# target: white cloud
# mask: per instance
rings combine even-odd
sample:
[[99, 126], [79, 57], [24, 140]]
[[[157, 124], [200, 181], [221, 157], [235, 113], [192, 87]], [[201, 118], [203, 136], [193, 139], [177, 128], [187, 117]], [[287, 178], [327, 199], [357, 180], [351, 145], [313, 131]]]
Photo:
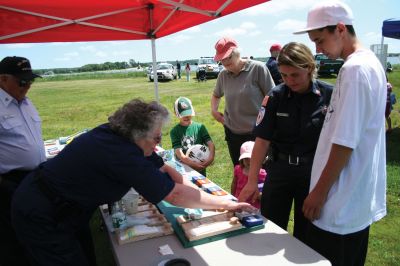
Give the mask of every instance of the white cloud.
[[65, 53], [64, 56], [67, 57], [78, 57], [79, 55], [79, 53], [77, 52], [68, 52], [70, 53]]
[[278, 16], [284, 13], [289, 11], [291, 12], [301, 10], [307, 10], [316, 3], [320, 0], [300, 0], [302, 1], [294, 0], [289, 0], [281, 1], [277, 0], [275, 1], [270, 1], [263, 4], [252, 7], [243, 11], [242, 14], [246, 16], [252, 16], [269, 15]]
[[198, 24], [197, 26], [192, 26], [194, 27], [189, 28], [182, 32], [189, 33], [196, 33], [201, 32], [201, 28]]
[[65, 61], [63, 62], [68, 61], [75, 60], [79, 57], [79, 53], [77, 52], [67, 52], [69, 53], [64, 53], [62, 57], [60, 57], [54, 58], [54, 61]]
[[105, 52], [101, 51], [97, 51], [95, 54], [95, 56], [104, 58], [108, 56], [109, 55]]
[[54, 61], [69, 61], [72, 59], [68, 57], [60, 57], [58, 58], [54, 58]]
[[121, 46], [126, 45], [130, 42], [126, 41], [110, 41], [106, 43], [112, 46]]
[[132, 51], [126, 50], [118, 50], [120, 51], [116, 51], [112, 52], [112, 55], [115, 56], [122, 56], [120, 55], [124, 56], [128, 55], [128, 56], [132, 55]]
[[256, 24], [251, 22], [243, 22], [240, 26], [240, 28], [244, 29], [249, 30], [256, 28], [257, 28]]
[[383, 33], [371, 32], [367, 32], [365, 35], [365, 37], [370, 38], [375, 38], [373, 39], [377, 38], [381, 38], [382, 34]]
[[368, 32], [363, 35], [358, 35], [359, 38], [364, 45], [368, 47], [369, 46], [372, 44], [380, 44], [382, 39], [382, 35], [379, 31], [379, 33], [375, 32]]
[[248, 35], [255, 36], [260, 34], [262, 33], [258, 30], [256, 30], [257, 26], [255, 23], [249, 22], [242, 22], [238, 28], [232, 28], [230, 27], [214, 33], [214, 35], [219, 37], [226, 36], [231, 36], [231, 37], [244, 35]]
[[246, 30], [238, 28], [226, 28], [225, 30], [219, 31], [214, 34], [215, 35], [219, 37], [228, 36], [232, 37], [246, 34], [247, 32]]
[[89, 45], [87, 46], [83, 46], [79, 47], [80, 50], [88, 52], [93, 52], [91, 53], [97, 52], [97, 48], [93, 47], [95, 46]]
[[258, 36], [262, 34], [263, 34], [263, 32], [258, 30], [256, 30], [251, 32], [247, 35], [254, 37], [254, 36]]
[[30, 48], [34, 46], [34, 44], [28, 43], [20, 43], [18, 44], [6, 44], [5, 47], [11, 49], [23, 49]]
[[305, 21], [296, 20], [292, 19], [286, 19], [281, 21], [280, 21], [274, 26], [274, 30], [281, 31], [289, 31], [293, 32], [294, 31], [302, 28], [305, 27]]
[[184, 34], [177, 34], [177, 35], [173, 37], [175, 38], [171, 38], [165, 41], [168, 41], [172, 43], [177, 44], [185, 42], [193, 38], [189, 36]]
[[49, 46], [56, 46], [54, 47], [63, 46], [68, 46], [72, 44], [71, 42], [51, 42], [53, 43], [48, 43]]

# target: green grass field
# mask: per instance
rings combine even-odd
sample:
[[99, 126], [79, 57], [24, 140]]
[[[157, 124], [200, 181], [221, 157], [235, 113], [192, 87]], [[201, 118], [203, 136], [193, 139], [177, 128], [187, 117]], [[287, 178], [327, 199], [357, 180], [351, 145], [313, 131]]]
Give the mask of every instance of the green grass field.
[[[36, 82], [32, 87], [28, 95], [36, 106], [43, 121], [43, 135], [45, 140], [69, 135], [86, 128], [92, 128], [107, 121], [108, 116], [123, 104], [133, 98], [139, 97], [145, 100], [155, 100], [153, 84], [144, 77], [97, 76], [92, 79], [89, 75], [87, 79], [44, 80]], [[372, 225], [367, 261], [366, 265], [397, 265], [400, 258], [400, 248], [398, 244], [400, 237], [398, 231], [400, 227], [400, 191], [400, 122], [399, 103], [397, 103], [391, 116], [394, 130], [387, 138], [387, 164], [388, 182], [387, 195], [388, 215], [380, 221]], [[225, 143], [223, 127], [212, 118], [210, 112], [210, 97], [215, 84], [215, 80], [209, 80], [200, 83], [193, 79], [189, 82], [184, 79], [175, 81], [159, 83], [159, 92], [160, 100], [172, 113], [174, 100], [181, 95], [191, 98], [196, 111], [196, 116], [194, 120], [205, 124], [216, 145], [216, 158], [214, 164], [207, 169], [208, 176], [216, 183], [229, 191], [233, 170]], [[106, 234], [99, 229], [100, 218], [97, 213], [92, 220], [92, 227], [99, 266], [114, 265], [113, 259]], [[169, 131], [174, 124], [178, 122], [177, 118], [171, 115], [171, 122], [163, 131], [163, 139], [162, 144], [164, 148], [170, 148], [171, 144], [169, 136]], [[400, 71], [390, 73], [389, 78], [400, 101]], [[334, 83], [336, 78], [329, 78], [325, 81]], [[292, 221], [289, 230], [291, 232]]]

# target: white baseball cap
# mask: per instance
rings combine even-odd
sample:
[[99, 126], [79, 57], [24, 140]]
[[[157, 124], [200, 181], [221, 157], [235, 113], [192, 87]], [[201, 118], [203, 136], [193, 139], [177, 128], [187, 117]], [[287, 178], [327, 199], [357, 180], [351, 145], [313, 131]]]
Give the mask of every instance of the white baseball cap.
[[254, 141], [245, 141], [241, 146], [240, 150], [240, 154], [239, 161], [245, 158], [251, 158], [252, 151], [254, 146]]
[[341, 2], [337, 1], [325, 1], [315, 5], [308, 13], [307, 22], [307, 27], [298, 31], [294, 32], [294, 34], [302, 34], [312, 30], [323, 28], [327, 26], [334, 26], [341, 22], [347, 25], [353, 25], [353, 14], [349, 6]]

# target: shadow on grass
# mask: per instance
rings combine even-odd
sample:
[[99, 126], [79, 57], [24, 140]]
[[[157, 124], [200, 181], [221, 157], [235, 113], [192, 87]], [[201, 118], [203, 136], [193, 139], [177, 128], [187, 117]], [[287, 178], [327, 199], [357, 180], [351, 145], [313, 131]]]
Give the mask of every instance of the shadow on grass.
[[336, 74], [332, 74], [326, 73], [328, 74], [318, 74], [318, 78], [330, 80], [335, 80], [330, 82], [335, 83], [337, 76]]
[[400, 128], [396, 127], [398, 128], [394, 128], [391, 132], [386, 134], [387, 154], [387, 162], [392, 164], [396, 163], [400, 163]]
[[90, 222], [90, 225], [95, 249], [97, 264], [99, 266], [116, 266], [112, 252], [112, 248], [109, 239], [108, 240], [106, 225], [102, 226], [102, 219], [98, 209], [94, 214]]

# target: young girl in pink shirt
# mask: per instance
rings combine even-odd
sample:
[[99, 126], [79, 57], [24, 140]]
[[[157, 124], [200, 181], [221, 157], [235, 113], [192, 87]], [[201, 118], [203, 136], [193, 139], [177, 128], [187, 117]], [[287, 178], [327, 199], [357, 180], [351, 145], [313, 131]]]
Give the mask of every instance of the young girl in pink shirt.
[[[232, 195], [238, 198], [241, 191], [246, 184], [248, 179], [248, 175], [250, 167], [250, 161], [252, 150], [254, 145], [254, 141], [247, 141], [242, 144], [240, 150], [239, 164], [234, 166], [234, 175], [231, 190]], [[265, 170], [261, 168], [259, 174], [258, 179], [259, 189], [260, 193], [265, 180], [267, 174]], [[259, 199], [254, 202], [247, 202], [260, 209], [260, 203]]]

